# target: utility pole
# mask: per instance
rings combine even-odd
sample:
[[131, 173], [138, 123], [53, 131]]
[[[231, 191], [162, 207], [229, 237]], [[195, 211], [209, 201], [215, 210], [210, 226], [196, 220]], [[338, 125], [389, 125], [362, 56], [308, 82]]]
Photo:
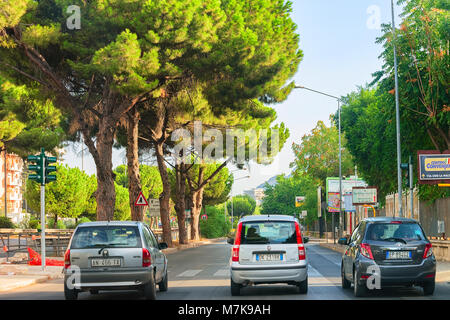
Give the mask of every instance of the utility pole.
[[[402, 180], [401, 157], [400, 129], [400, 123], [399, 100], [398, 73], [397, 55], [396, 48], [396, 31], [394, 13], [394, 4], [393, 0], [391, 0], [392, 21], [393, 39], [394, 60], [395, 78], [395, 92], [396, 114], [396, 123], [397, 145], [397, 169], [399, 205], [399, 217], [403, 217], [402, 208]], [[395, 216], [395, 209], [394, 211], [394, 218]]]

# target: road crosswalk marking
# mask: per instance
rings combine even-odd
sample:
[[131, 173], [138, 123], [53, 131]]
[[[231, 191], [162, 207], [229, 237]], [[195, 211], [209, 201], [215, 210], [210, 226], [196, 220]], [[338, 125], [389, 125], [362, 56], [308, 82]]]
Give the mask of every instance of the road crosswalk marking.
[[221, 269], [214, 273], [214, 276], [219, 277], [229, 276], [230, 274], [230, 270], [228, 269]]
[[178, 277], [193, 277], [195, 276], [203, 270], [187, 270], [177, 276]]

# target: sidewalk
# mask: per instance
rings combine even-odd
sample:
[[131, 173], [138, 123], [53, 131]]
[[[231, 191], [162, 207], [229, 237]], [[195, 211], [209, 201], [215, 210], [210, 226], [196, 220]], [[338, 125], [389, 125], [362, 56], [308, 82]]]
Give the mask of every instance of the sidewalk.
[[[31, 266], [24, 264], [0, 264], [0, 292], [12, 290], [18, 288], [23, 287], [56, 279], [64, 279], [64, 274], [62, 273], [63, 267], [57, 266], [47, 266], [44, 272], [40, 266]], [[161, 251], [168, 255], [179, 251], [219, 242], [224, 240], [227, 238], [219, 238], [215, 239], [204, 239], [184, 245], [178, 245], [174, 248], [169, 248]], [[54, 259], [63, 260], [62, 256]]]
[[[436, 274], [436, 281], [439, 282], [450, 282], [450, 262], [444, 261], [437, 261]], [[334, 244], [332, 239], [331, 238], [331, 243], [321, 242], [320, 241], [320, 246], [339, 252], [343, 254], [346, 250], [346, 246], [338, 244]]]

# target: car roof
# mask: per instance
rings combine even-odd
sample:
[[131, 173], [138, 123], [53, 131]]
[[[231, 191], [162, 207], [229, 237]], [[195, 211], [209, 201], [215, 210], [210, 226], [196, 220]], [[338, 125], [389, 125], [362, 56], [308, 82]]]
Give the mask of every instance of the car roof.
[[413, 219], [401, 217], [370, 217], [372, 218], [367, 218], [363, 219], [363, 221], [371, 223], [389, 223], [393, 221], [397, 221], [415, 223], [419, 223], [418, 221]]
[[295, 217], [286, 215], [252, 215], [250, 216], [245, 216], [238, 221], [244, 222], [259, 221], [289, 221], [293, 222], [297, 220]]
[[140, 224], [142, 224], [142, 222], [138, 221], [96, 221], [92, 222], [81, 223], [79, 226], [79, 227], [98, 226], [109, 226], [107, 225], [116, 226], [136, 226]]

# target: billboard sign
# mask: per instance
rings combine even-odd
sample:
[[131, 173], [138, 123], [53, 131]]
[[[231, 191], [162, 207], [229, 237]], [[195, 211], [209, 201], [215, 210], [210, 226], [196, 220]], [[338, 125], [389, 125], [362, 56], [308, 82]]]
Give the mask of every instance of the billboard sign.
[[339, 193], [328, 193], [328, 201], [327, 199], [328, 205], [328, 211], [331, 212], [339, 212], [339, 202], [340, 200]]
[[441, 182], [449, 182], [450, 178], [450, 152], [441, 154], [437, 151], [428, 151], [422, 150], [418, 152], [418, 165], [419, 183], [426, 184], [437, 184]]

